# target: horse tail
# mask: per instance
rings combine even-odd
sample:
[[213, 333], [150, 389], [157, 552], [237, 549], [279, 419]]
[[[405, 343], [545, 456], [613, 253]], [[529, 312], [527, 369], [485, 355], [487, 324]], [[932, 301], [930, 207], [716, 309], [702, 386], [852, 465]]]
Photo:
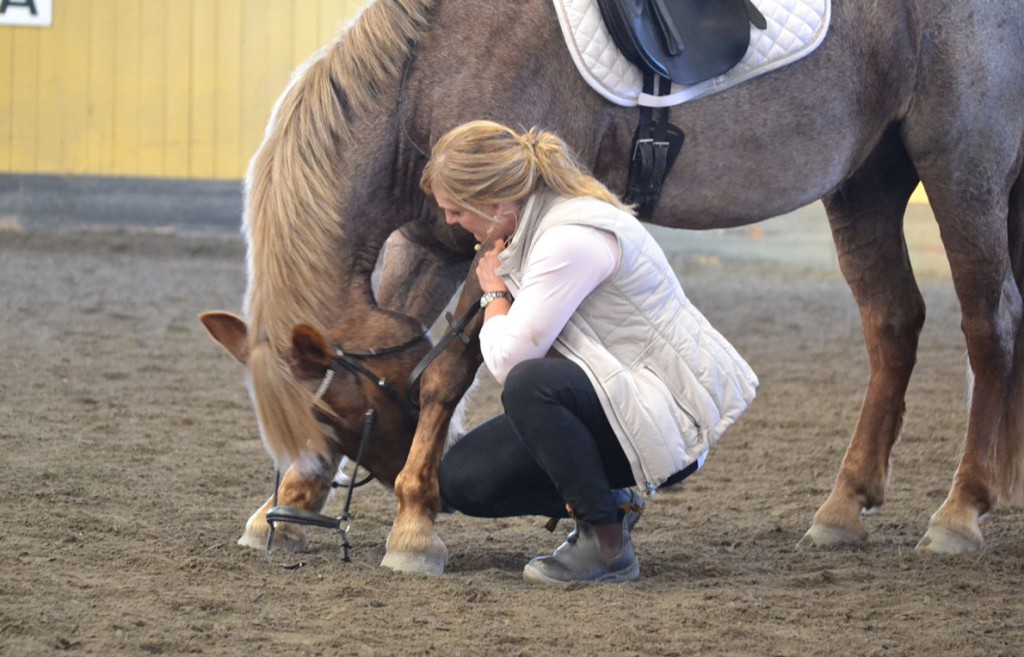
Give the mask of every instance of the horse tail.
[[[1024, 321], [1018, 326], [1014, 349], [1014, 360], [1009, 393], [1011, 402], [1006, 432], [997, 439], [995, 459], [996, 467], [996, 489], [1000, 500], [1009, 504], [1024, 504]], [[1014, 278], [1019, 291], [1024, 295], [1024, 170], [1023, 168], [1010, 192], [1008, 222], [1008, 241]]]

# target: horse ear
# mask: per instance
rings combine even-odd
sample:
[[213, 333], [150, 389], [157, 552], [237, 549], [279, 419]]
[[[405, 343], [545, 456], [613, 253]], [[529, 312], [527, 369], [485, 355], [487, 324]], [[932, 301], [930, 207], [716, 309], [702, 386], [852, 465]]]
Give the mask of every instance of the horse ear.
[[332, 360], [332, 354], [330, 346], [324, 335], [318, 329], [306, 324], [298, 324], [293, 329], [292, 340], [296, 358], [301, 364], [312, 367], [321, 368], [329, 366]]
[[249, 347], [247, 337], [247, 325], [243, 319], [233, 314], [221, 311], [202, 312], [198, 317], [213, 338], [243, 365], [247, 364], [249, 353]]

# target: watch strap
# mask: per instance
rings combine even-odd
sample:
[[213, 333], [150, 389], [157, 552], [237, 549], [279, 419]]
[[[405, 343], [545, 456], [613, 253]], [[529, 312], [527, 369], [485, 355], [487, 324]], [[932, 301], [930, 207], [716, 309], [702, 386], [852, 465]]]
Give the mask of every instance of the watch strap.
[[513, 300], [512, 295], [507, 291], [490, 291], [488, 292], [484, 292], [480, 298], [480, 307], [484, 308], [498, 298], [505, 298], [510, 304]]

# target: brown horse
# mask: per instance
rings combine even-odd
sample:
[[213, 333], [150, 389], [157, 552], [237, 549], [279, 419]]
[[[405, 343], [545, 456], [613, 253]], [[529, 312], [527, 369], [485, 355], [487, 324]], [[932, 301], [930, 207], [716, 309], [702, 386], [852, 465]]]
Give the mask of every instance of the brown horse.
[[[521, 128], [536, 125], [557, 131], [612, 190], [624, 190], [636, 111], [607, 104], [582, 81], [564, 47], [551, 0], [377, 0], [297, 73], [276, 108], [248, 175], [245, 219], [250, 277], [243, 320], [226, 313], [206, 313], [202, 319], [218, 341], [249, 368], [253, 398], [265, 444], [278, 462], [294, 460], [280, 488], [281, 503], [318, 510], [340, 455], [354, 455], [361, 417], [371, 405], [381, 411], [366, 466], [395, 489], [399, 505], [383, 565], [402, 570], [441, 572], [448, 556], [433, 527], [439, 505], [436, 473], [450, 419], [480, 363], [477, 344], [454, 341], [421, 379], [419, 423], [412, 423], [378, 387], [362, 376], [341, 372], [319, 402], [313, 397], [337, 348], [360, 351], [412, 342], [409, 348], [363, 361], [366, 367], [399, 387], [429, 345], [415, 341], [466, 278], [458, 312], [477, 299], [471, 238], [447, 226], [417, 185], [428, 148], [441, 134], [467, 119], [488, 118]], [[818, 50], [800, 61], [713, 96], [674, 108], [670, 119], [688, 135], [652, 221], [662, 225], [695, 229], [743, 225], [787, 212], [823, 198], [843, 271], [859, 307], [871, 371], [863, 407], [831, 494], [817, 512], [801, 545], [833, 545], [866, 540], [861, 511], [882, 505], [925, 310], [908, 258], [901, 217], [919, 180], [929, 195], [950, 263], [973, 375], [966, 442], [950, 491], [917, 547], [922, 552], [959, 553], [982, 547], [978, 519], [998, 503], [1020, 502], [1024, 347], [1021, 285], [1024, 267], [1024, 4], [981, 0], [893, 0], [881, 3], [834, 0], [830, 32]], [[250, 520], [241, 542], [261, 546], [267, 529], [263, 506]], [[383, 248], [382, 276], [375, 294], [369, 282]]]

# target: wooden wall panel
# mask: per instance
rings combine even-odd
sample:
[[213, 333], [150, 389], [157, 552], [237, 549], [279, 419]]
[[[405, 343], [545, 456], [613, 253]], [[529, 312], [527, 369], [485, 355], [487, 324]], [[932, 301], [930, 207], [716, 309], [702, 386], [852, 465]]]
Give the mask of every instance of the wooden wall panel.
[[285, 87], [294, 68], [335, 35], [337, 27], [359, 12], [362, 0], [53, 0], [53, 25], [45, 28], [0, 26], [0, 173], [77, 174], [212, 179], [236, 179], [243, 176], [250, 157], [259, 144], [273, 104]]
[[165, 175], [189, 176], [189, 117], [191, 85], [191, 73], [194, 63], [191, 59], [191, 2], [172, 2], [167, 5], [164, 39], [166, 77], [164, 95], [164, 143], [162, 167]]
[[[145, 2], [141, 4], [140, 28], [141, 39], [140, 58], [141, 66], [140, 95], [137, 101], [142, 120], [142, 128], [139, 135], [138, 149], [139, 155], [137, 169], [132, 172], [125, 171], [126, 175], [152, 176], [156, 177], [166, 175], [163, 167], [163, 154], [167, 144], [165, 113], [166, 109], [165, 98], [168, 92], [167, 86], [166, 65], [170, 55], [165, 28], [168, 2]], [[166, 172], [169, 176], [177, 173], [184, 178], [185, 172]]]
[[14, 140], [12, 151], [15, 162], [25, 161], [31, 166], [40, 168], [57, 166], [63, 161], [66, 143], [75, 138], [63, 136], [77, 116], [67, 116], [70, 108], [46, 102], [47, 94], [68, 95], [74, 85], [73, 76], [58, 73], [77, 63], [66, 61], [66, 49], [54, 47], [53, 35], [42, 30], [25, 28], [15, 32], [14, 107]]
[[141, 143], [143, 132], [151, 124], [144, 115], [140, 99], [143, 93], [142, 32], [142, 9], [138, 0], [117, 0], [114, 9], [113, 24], [115, 49], [113, 105], [113, 137], [110, 173], [125, 173], [135, 176], [141, 167]]
[[[39, 98], [40, 72], [39, 34], [33, 30], [12, 28], [13, 33], [14, 59], [9, 85], [12, 89], [13, 103], [11, 107], [11, 140], [9, 145], [12, 161], [12, 169], [22, 168], [30, 171], [37, 169], [37, 128], [40, 116]], [[60, 118], [55, 113], [52, 118]], [[59, 62], [53, 66], [60, 66]]]
[[216, 7], [210, 2], [193, 2], [190, 29], [190, 71], [188, 143], [188, 176], [194, 178], [214, 178], [215, 164], [217, 85], [216, 73], [217, 21]]
[[[250, 156], [242, 150], [241, 127], [242, 103], [242, 32], [241, 28], [242, 0], [220, 0], [214, 4], [216, 9], [217, 37], [214, 61], [211, 65], [216, 79], [216, 94], [214, 104], [214, 145], [213, 150], [214, 164], [213, 179], [241, 178]], [[238, 29], [230, 28], [239, 25]]]
[[241, 75], [240, 150], [236, 155], [240, 160], [250, 157], [260, 142], [272, 103], [268, 105], [265, 100], [270, 93], [270, 87], [275, 86], [278, 94], [284, 89], [287, 79], [272, 81], [268, 72], [267, 51], [268, 32], [272, 29], [266, 18], [270, 0], [246, 0], [242, 5], [241, 23], [243, 27], [241, 35]]
[[13, 94], [13, 82], [14, 64], [13, 60], [14, 46], [14, 30], [0, 30], [0, 79], [10, 79], [11, 84], [0, 84], [0, 171], [10, 169], [12, 160], [13, 128], [12, 129], [14, 99]]
[[[89, 158], [90, 94], [91, 20], [94, 16], [92, 9], [94, 2], [56, 2], [52, 12], [54, 21], [60, 19], [65, 28], [59, 32], [46, 28], [36, 28], [41, 39], [40, 54], [47, 65], [39, 67], [43, 82], [39, 88], [39, 115], [48, 117], [37, 128], [40, 160], [37, 165], [42, 169], [63, 165], [67, 173], [88, 173]], [[49, 63], [55, 60], [61, 62], [56, 69]], [[60, 117], [59, 121], [49, 120], [51, 114]], [[54, 90], [60, 90], [58, 96], [54, 97]], [[53, 129], [53, 125], [60, 125], [58, 130]]]
[[[115, 88], [120, 73], [117, 69], [116, 44], [116, 0], [93, 0], [93, 10], [88, 17], [89, 53], [88, 61], [89, 73], [87, 80], [86, 145], [86, 159], [84, 170], [108, 176], [114, 172], [113, 147]], [[114, 39], [110, 36], [113, 27]]]

